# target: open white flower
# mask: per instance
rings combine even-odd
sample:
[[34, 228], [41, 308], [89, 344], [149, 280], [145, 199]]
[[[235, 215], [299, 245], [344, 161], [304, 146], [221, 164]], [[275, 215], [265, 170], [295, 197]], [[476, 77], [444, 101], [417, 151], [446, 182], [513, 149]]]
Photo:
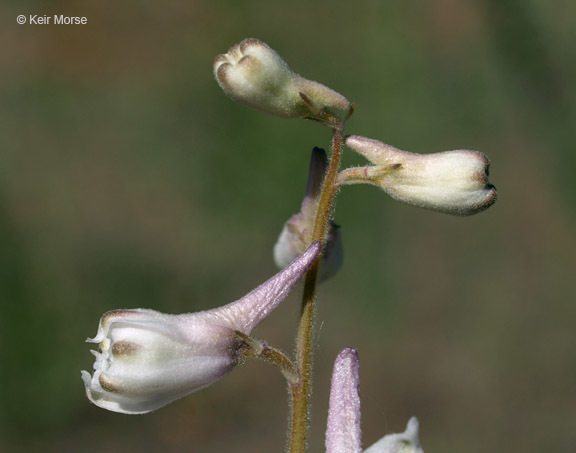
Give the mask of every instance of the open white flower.
[[248, 335], [285, 298], [318, 256], [321, 246], [319, 242], [315, 242], [289, 266], [239, 300], [215, 309], [195, 313], [176, 315], [165, 314], [146, 309], [114, 310], [102, 315], [96, 337], [86, 341], [100, 344], [100, 352], [92, 351], [96, 358], [93, 375], [85, 371], [81, 371], [88, 398], [97, 406], [116, 412], [131, 414], [142, 414], [159, 408], [179, 398], [209, 385], [223, 377], [237, 365], [242, 344], [242, 335]]
[[[359, 391], [359, 363], [357, 351], [347, 347], [339, 353], [334, 365], [331, 388], [326, 436], [326, 453], [361, 453], [362, 434], [360, 425], [361, 417]], [[418, 420], [413, 416], [409, 421], [405, 433], [387, 435], [364, 451], [364, 453], [423, 453], [418, 437]]]
[[374, 164], [373, 166], [353, 168], [342, 171], [337, 179], [340, 185], [366, 183], [378, 186], [394, 198], [405, 203], [450, 214], [466, 216], [481, 212], [491, 206], [497, 199], [497, 189], [488, 182], [489, 161], [486, 155], [478, 151], [460, 150], [428, 154], [419, 154], [403, 151], [376, 140], [358, 136], [348, 136], [345, 141], [346, 145], [364, 156]]
[[350, 110], [350, 103], [346, 98], [333, 90], [319, 83], [304, 78], [293, 72], [279, 55], [265, 43], [253, 38], [249, 38], [231, 47], [226, 54], [218, 55], [214, 62], [214, 74], [217, 81], [226, 94], [234, 100], [254, 108], [285, 118], [321, 118], [325, 109]]

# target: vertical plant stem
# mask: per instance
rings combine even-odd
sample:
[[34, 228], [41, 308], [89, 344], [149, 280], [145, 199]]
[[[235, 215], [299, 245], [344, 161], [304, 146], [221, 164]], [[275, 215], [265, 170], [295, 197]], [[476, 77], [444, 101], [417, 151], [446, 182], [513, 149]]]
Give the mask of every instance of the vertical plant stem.
[[[312, 388], [313, 344], [316, 310], [316, 286], [321, 256], [319, 257], [307, 272], [305, 279], [300, 321], [298, 331], [296, 349], [296, 363], [299, 379], [297, 383], [290, 386], [291, 396], [290, 443], [289, 449], [290, 453], [303, 453], [307, 452], [309, 424], [310, 403]], [[337, 190], [335, 183], [339, 168], [342, 149], [342, 133], [343, 125], [340, 120], [336, 120], [333, 127], [332, 149], [328, 169], [323, 183], [314, 223], [313, 240], [324, 241], [327, 229], [331, 219], [332, 206]]]

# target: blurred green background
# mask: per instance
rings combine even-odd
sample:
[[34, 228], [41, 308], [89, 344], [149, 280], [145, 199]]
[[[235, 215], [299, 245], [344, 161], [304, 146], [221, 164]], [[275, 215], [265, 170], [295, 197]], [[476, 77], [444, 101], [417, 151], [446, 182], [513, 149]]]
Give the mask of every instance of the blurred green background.
[[[335, 219], [344, 230], [345, 264], [338, 277], [321, 285], [311, 451], [322, 452], [332, 360], [347, 345], [360, 349], [364, 445], [369, 445], [386, 433], [402, 431], [410, 415], [419, 416], [425, 452], [572, 452], [576, 441], [576, 194], [574, 145], [576, 117], [576, 3], [569, 1], [504, 0], [290, 1], [139, 1], [120, 2], [1, 2], [0, 84], [0, 450], [4, 452], [282, 452], [287, 413], [285, 384], [277, 371], [262, 363], [249, 363], [214, 385], [144, 417], [113, 414], [88, 404], [79, 372], [94, 363], [84, 339], [95, 335], [99, 316], [109, 309], [147, 307], [171, 313], [205, 310], [235, 300], [273, 274], [272, 247], [285, 220], [300, 208], [311, 148], [330, 144], [329, 130], [311, 122], [277, 119], [229, 101], [212, 78], [212, 58], [247, 36], [264, 40], [279, 52], [296, 72], [332, 87], [358, 104], [346, 130], [419, 153], [465, 148], [482, 150], [492, 159], [491, 180], [499, 190], [499, 202], [477, 217], [457, 218], [398, 204], [373, 187], [357, 186], [342, 190]], [[297, 290], [255, 333], [286, 350], [291, 350], [299, 306]], [[17, 25], [17, 14], [57, 14], [88, 17], [85, 26]], [[359, 164], [364, 160], [347, 150], [344, 165]]]

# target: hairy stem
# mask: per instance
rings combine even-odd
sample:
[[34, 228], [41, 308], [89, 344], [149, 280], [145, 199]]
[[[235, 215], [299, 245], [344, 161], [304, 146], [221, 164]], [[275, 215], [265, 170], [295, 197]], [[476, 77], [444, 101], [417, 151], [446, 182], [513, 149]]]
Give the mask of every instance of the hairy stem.
[[[296, 348], [296, 363], [299, 379], [296, 385], [290, 385], [291, 397], [290, 441], [289, 453], [303, 453], [307, 451], [308, 441], [310, 402], [312, 390], [313, 342], [316, 311], [316, 285], [321, 255], [307, 272], [305, 279], [300, 321], [298, 329]], [[316, 213], [312, 241], [319, 240], [323, 242], [331, 218], [332, 206], [337, 190], [335, 183], [339, 168], [342, 149], [342, 133], [343, 123], [338, 119], [334, 119], [331, 153], [328, 169], [324, 180]]]

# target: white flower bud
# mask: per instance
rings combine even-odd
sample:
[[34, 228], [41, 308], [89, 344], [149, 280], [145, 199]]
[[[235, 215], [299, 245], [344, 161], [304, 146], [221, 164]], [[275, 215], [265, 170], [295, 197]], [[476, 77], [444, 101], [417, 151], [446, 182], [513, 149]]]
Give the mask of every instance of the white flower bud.
[[81, 371], [88, 398], [97, 406], [116, 412], [131, 414], [142, 414], [159, 408], [177, 399], [211, 384], [229, 373], [238, 362], [243, 335], [248, 335], [286, 296], [318, 256], [321, 246], [319, 242], [315, 242], [297, 260], [263, 284], [236, 302], [214, 309], [196, 313], [176, 315], [165, 314], [146, 309], [116, 310], [106, 313], [101, 319], [96, 337], [86, 341], [99, 344], [100, 352], [92, 351], [96, 358], [93, 374]]
[[285, 118], [295, 118], [300, 117], [321, 119], [325, 110], [331, 108], [339, 110], [350, 110], [350, 104], [348, 100], [336, 92], [319, 83], [305, 79], [291, 71], [289, 67], [279, 55], [266, 44], [256, 39], [250, 38], [243, 41], [229, 49], [228, 53], [217, 56], [214, 62], [214, 74], [217, 81], [226, 94], [234, 100], [254, 108]]
[[363, 452], [365, 453], [424, 453], [420, 445], [418, 436], [419, 424], [416, 417], [411, 417], [408, 423], [406, 429], [403, 433], [386, 435], [370, 447]]
[[[308, 183], [305, 196], [301, 206], [301, 211], [293, 216], [286, 222], [274, 247], [274, 258], [276, 265], [280, 268], [284, 268], [305, 250], [312, 240], [314, 225], [314, 220], [319, 200], [320, 191], [327, 167], [327, 159], [325, 151], [319, 148], [314, 148], [311, 159]], [[342, 266], [343, 256], [342, 236], [340, 227], [331, 221], [326, 236], [326, 244], [322, 258], [319, 275], [321, 281], [334, 276]]]
[[346, 145], [363, 155], [375, 165], [373, 166], [347, 169], [340, 173], [338, 180], [340, 184], [369, 183], [380, 187], [395, 199], [416, 206], [450, 214], [467, 216], [480, 212], [491, 206], [497, 199], [496, 187], [488, 183], [489, 160], [486, 155], [478, 151], [460, 150], [428, 154], [419, 154], [402, 151], [378, 141], [358, 136], [348, 136], [345, 141]]

